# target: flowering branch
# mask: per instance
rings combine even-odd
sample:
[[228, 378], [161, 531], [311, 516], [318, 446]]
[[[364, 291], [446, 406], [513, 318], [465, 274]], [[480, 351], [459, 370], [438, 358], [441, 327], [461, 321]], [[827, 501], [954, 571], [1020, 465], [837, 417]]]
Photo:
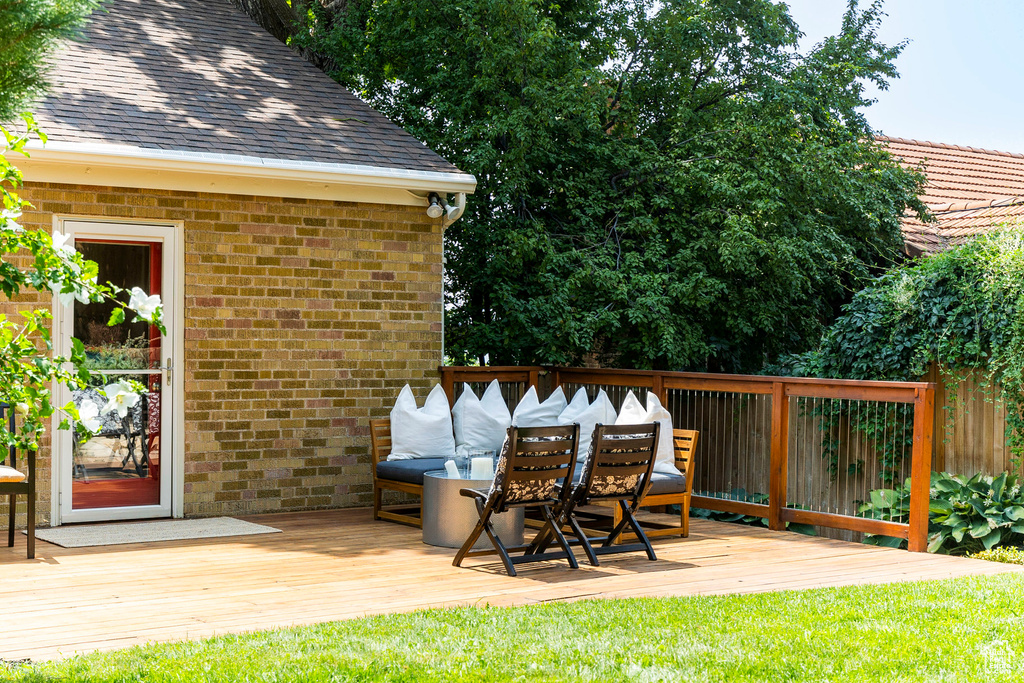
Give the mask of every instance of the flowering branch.
[[[0, 445], [34, 450], [38, 448], [46, 420], [59, 410], [65, 415], [59, 426], [64, 429], [74, 428], [83, 440], [101, 428], [100, 415], [115, 411], [123, 419], [147, 388], [139, 382], [126, 378], [99, 390], [109, 401], [101, 408], [91, 401], [84, 401], [79, 408], [72, 401], [60, 408], [53, 406], [49, 386], [55, 381], [72, 389], [80, 389], [96, 384], [103, 376], [88, 370], [85, 347], [79, 339], [71, 339], [71, 356], [55, 354], [51, 335], [52, 315], [44, 308], [18, 312], [22, 320], [18, 323], [0, 314], [0, 400], [14, 407], [20, 419], [14, 433], [0, 423]], [[70, 243], [68, 235], [26, 229], [18, 222], [26, 203], [13, 192], [22, 184], [22, 173], [5, 158], [7, 153], [27, 154], [24, 147], [33, 133], [45, 142], [46, 138], [30, 115], [25, 115], [26, 133], [17, 134], [0, 127], [4, 142], [0, 147], [0, 192], [3, 198], [0, 213], [0, 291], [13, 303], [25, 291], [47, 292], [55, 295], [62, 305], [110, 302], [116, 306], [107, 325], [124, 323], [127, 311], [135, 315], [132, 322], [146, 321], [166, 334], [159, 295], [147, 295], [139, 288], [131, 289], [127, 304], [118, 298], [125, 290], [112, 284], [102, 285], [97, 282], [98, 265], [85, 259]], [[17, 263], [28, 261], [28, 267], [18, 267]]]

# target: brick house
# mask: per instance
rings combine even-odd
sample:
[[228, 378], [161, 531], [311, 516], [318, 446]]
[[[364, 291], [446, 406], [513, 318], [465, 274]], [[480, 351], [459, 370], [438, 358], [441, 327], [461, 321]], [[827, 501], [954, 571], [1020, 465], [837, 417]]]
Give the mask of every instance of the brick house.
[[907, 166], [923, 168], [927, 181], [921, 198], [935, 218], [934, 222], [924, 223], [909, 214], [904, 220], [902, 226], [907, 254], [913, 256], [927, 255], [941, 251], [1007, 223], [1019, 223], [1024, 216], [1024, 154], [994, 151], [956, 145], [886, 137], [878, 137], [879, 142], [886, 146], [892, 155]]
[[408, 381], [420, 392], [434, 382], [442, 356], [442, 234], [446, 219], [426, 216], [431, 192], [455, 204], [476, 187], [474, 177], [464, 174], [286, 48], [225, 0], [111, 0], [95, 13], [82, 38], [58, 56], [53, 91], [35, 112], [50, 141], [16, 163], [25, 173], [26, 225], [70, 234], [81, 251], [100, 264], [101, 279], [162, 294], [168, 335], [141, 323], [107, 330], [95, 305], [54, 306], [56, 339], [82, 338], [107, 382], [129, 373], [150, 389], [132, 415], [79, 447], [63, 432], [38, 453], [40, 522], [54, 524], [112, 519], [246, 513], [371, 504], [368, 419], [385, 414], [398, 389]]

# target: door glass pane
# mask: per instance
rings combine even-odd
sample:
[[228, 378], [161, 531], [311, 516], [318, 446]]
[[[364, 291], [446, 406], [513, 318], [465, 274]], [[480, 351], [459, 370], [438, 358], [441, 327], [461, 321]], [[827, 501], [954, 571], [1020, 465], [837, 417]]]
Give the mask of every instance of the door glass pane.
[[[117, 375], [105, 377], [105, 382], [114, 382], [127, 376], [149, 386], [150, 391], [141, 394], [137, 402], [129, 408], [123, 418], [114, 409], [101, 416], [100, 431], [83, 443], [75, 443], [73, 450], [72, 509], [83, 509], [160, 504], [161, 393], [158, 375]], [[97, 390], [104, 383], [99, 383], [97, 387], [73, 391], [73, 399], [78, 406], [89, 400], [102, 407], [108, 402]]]
[[[158, 328], [143, 321], [133, 323], [134, 314], [127, 310], [125, 323], [110, 327], [107, 323], [115, 307], [113, 302], [83, 304], [76, 301], [74, 305], [74, 336], [83, 342], [86, 348], [88, 367], [95, 370], [130, 370], [160, 367], [161, 336]], [[148, 295], [161, 293], [160, 264], [161, 243], [132, 243], [77, 241], [76, 247], [86, 259], [97, 262], [98, 268], [98, 282], [105, 284], [110, 283], [126, 290], [117, 298], [126, 304], [129, 300], [131, 289], [137, 287]]]
[[[75, 302], [73, 314], [74, 335], [84, 343], [89, 367], [99, 374], [91, 387], [72, 391], [73, 402], [79, 407], [90, 401], [102, 409], [109, 401], [98, 390], [121, 380], [135, 380], [147, 388], [122, 417], [114, 410], [101, 415], [100, 431], [83, 443], [75, 442], [72, 455], [72, 506], [74, 510], [160, 504], [161, 396], [160, 348], [161, 338], [158, 328], [145, 322], [131, 323], [134, 315], [129, 312], [124, 323], [110, 328], [106, 324], [115, 305]], [[138, 287], [148, 294], [160, 293], [160, 243], [80, 241], [76, 245], [86, 258], [98, 263], [100, 283], [109, 282], [126, 290], [121, 299], [127, 303], [131, 288]]]

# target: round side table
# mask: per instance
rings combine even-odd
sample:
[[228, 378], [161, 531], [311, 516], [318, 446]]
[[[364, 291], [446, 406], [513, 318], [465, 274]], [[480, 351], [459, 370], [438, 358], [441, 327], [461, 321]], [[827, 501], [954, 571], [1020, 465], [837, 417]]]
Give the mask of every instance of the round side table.
[[[422, 539], [425, 544], [443, 547], [458, 548], [463, 545], [479, 520], [479, 515], [474, 500], [460, 495], [460, 490], [464, 488], [486, 489], [490, 486], [491, 480], [458, 479], [450, 478], [445, 470], [427, 471], [424, 476], [422, 500]], [[522, 545], [524, 537], [524, 509], [516, 508], [500, 514], [492, 515], [491, 522], [496, 534], [506, 546]], [[489, 540], [484, 532], [472, 548], [481, 549], [492, 547]]]

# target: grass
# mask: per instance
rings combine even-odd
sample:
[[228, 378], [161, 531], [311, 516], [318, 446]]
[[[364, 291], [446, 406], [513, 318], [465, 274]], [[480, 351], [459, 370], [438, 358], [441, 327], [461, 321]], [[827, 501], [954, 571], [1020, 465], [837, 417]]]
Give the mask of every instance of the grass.
[[1024, 604], [1020, 599], [1024, 575], [1009, 574], [942, 581], [734, 596], [577, 602], [512, 608], [467, 608], [426, 611], [180, 643], [151, 645], [17, 669], [6, 675], [17, 681], [141, 681], [310, 682], [376, 681], [389, 683], [435, 681], [1020, 681], [1024, 667]]

